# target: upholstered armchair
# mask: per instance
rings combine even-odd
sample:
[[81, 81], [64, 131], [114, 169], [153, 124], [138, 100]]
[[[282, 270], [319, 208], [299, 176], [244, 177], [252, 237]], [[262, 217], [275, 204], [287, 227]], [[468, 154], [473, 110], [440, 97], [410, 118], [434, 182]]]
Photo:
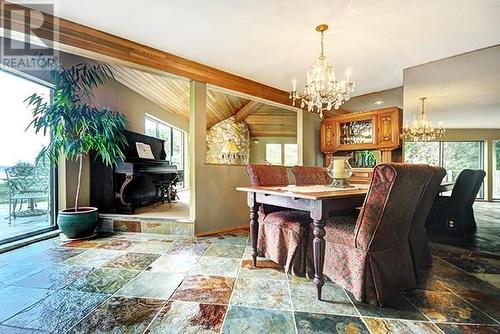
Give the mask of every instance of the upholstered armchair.
[[457, 234], [461, 234], [472, 233], [476, 231], [477, 227], [474, 216], [473, 204], [480, 189], [486, 174], [483, 170], [475, 170], [465, 169], [459, 175], [453, 188], [451, 196], [438, 196], [435, 201], [427, 220], [426, 226], [427, 230], [444, 231]]
[[[416, 283], [408, 237], [411, 224], [419, 201], [432, 173], [428, 166], [405, 164], [381, 164], [375, 167], [367, 196], [358, 217], [333, 217], [327, 220], [325, 227], [325, 249], [324, 276], [351, 292], [358, 301], [383, 306], [396, 293], [402, 290], [416, 287]], [[313, 270], [313, 240], [309, 237], [307, 259], [307, 269], [310, 277]]]
[[[258, 213], [258, 223], [259, 221], [257, 249], [259, 254], [284, 267], [286, 272], [290, 272], [297, 276], [305, 276], [305, 254], [307, 246], [307, 228], [311, 220], [307, 212], [286, 209], [265, 205], [260, 205]], [[250, 186], [284, 186], [288, 185], [288, 180], [286, 168], [281, 166], [250, 164], [245, 168], [250, 179]]]
[[331, 180], [328, 175], [325, 168], [319, 167], [311, 167], [299, 166], [295, 166], [291, 169], [295, 177], [295, 182], [297, 186], [308, 185], [325, 185], [331, 182]]
[[432, 175], [422, 195], [414, 216], [411, 226], [410, 225], [409, 241], [415, 272], [417, 279], [421, 270], [424, 270], [432, 265], [432, 259], [427, 237], [425, 226], [426, 221], [433, 204], [438, 194], [440, 185], [446, 173], [445, 169], [441, 167], [437, 167], [427, 166], [432, 171]]

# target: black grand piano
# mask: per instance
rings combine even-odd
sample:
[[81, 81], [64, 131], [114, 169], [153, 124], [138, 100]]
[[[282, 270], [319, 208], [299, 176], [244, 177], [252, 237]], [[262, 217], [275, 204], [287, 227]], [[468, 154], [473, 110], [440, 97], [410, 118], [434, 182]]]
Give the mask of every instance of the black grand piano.
[[[165, 159], [166, 155], [164, 145], [164, 140], [129, 131], [125, 131], [128, 144], [125, 150], [125, 161], [119, 160], [115, 167], [108, 167], [98, 159], [91, 158], [91, 205], [99, 208], [100, 212], [107, 213], [133, 213], [136, 208], [153, 204], [153, 203], [176, 200], [175, 183], [179, 181], [181, 175], [175, 166]], [[137, 141], [150, 146], [155, 159], [139, 159], [136, 146]]]

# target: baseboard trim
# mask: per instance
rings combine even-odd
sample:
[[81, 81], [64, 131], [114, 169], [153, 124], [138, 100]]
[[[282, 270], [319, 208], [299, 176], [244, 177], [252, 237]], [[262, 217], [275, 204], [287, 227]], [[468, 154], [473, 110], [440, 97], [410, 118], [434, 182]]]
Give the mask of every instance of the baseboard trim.
[[211, 236], [209, 235], [224, 233], [232, 232], [232, 231], [244, 229], [247, 230], [249, 229], [249, 225], [248, 224], [244, 224], [244, 225], [237, 226], [235, 227], [223, 228], [209, 231], [205, 232], [198, 233], [194, 234], [198, 237]]

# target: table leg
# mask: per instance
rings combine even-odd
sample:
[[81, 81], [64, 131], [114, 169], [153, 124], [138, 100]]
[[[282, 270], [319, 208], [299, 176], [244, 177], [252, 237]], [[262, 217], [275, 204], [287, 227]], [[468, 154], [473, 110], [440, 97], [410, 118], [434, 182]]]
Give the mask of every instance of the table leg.
[[250, 233], [252, 249], [252, 253], [251, 253], [253, 261], [253, 266], [256, 267], [257, 255], [257, 248], [258, 232], [259, 226], [257, 205], [256, 207], [255, 205], [250, 207]]
[[324, 284], [323, 271], [325, 252], [325, 240], [324, 242], [325, 229], [324, 228], [325, 224], [323, 220], [313, 220], [313, 227], [314, 225], [313, 233], [314, 237], [313, 244], [313, 248], [314, 262], [315, 272], [314, 283], [316, 287], [317, 291], [317, 299], [321, 301], [322, 288]]
[[247, 195], [247, 203], [250, 209], [250, 236], [251, 240], [252, 252], [253, 266], [256, 267], [257, 255], [257, 249], [258, 231], [259, 227], [258, 216], [258, 204], [256, 201], [256, 194], [253, 192], [249, 192]]

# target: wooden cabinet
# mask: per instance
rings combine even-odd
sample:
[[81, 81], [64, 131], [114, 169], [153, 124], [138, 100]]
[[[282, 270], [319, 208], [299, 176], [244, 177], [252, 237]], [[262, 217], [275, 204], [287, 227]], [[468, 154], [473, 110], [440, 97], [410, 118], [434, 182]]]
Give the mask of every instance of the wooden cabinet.
[[378, 141], [377, 145], [381, 148], [396, 148], [400, 146], [400, 139], [401, 119], [399, 109], [387, 112], [377, 115], [378, 131]]
[[401, 109], [393, 107], [364, 112], [352, 113], [331, 118], [324, 119], [321, 124], [320, 138], [321, 146], [321, 150], [325, 155], [325, 164], [328, 164], [333, 154], [339, 151], [348, 152], [366, 150], [374, 150], [379, 151], [378, 154], [383, 162], [395, 161], [399, 161], [401, 146], [401, 141], [400, 137], [402, 125], [402, 120]]
[[323, 153], [333, 153], [339, 151], [364, 150], [371, 149], [397, 149], [400, 145], [401, 119], [401, 109], [394, 107], [365, 112], [351, 113], [331, 118], [324, 119], [321, 124], [321, 149]]
[[320, 134], [321, 140], [321, 151], [324, 152], [334, 152], [336, 147], [335, 142], [335, 122], [331, 119], [325, 119], [321, 124], [320, 132], [322, 133]]

